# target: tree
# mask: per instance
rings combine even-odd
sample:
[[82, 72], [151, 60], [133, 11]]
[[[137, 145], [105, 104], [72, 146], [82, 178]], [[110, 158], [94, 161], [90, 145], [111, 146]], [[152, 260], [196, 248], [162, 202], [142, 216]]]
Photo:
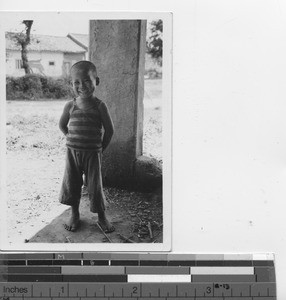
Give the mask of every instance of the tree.
[[24, 71], [25, 69], [25, 74], [30, 74], [31, 72], [31, 70], [29, 66], [27, 52], [28, 52], [27, 47], [30, 44], [31, 40], [30, 34], [32, 25], [33, 24], [33, 20], [25, 20], [21, 23], [25, 25], [25, 28], [23, 32], [13, 34], [13, 37], [16, 42], [21, 46], [21, 55]]
[[156, 59], [157, 62], [161, 67], [162, 63], [163, 41], [162, 39], [163, 27], [163, 23], [161, 19], [157, 20], [155, 20], [151, 22], [151, 26], [150, 31], [151, 29], [151, 34], [148, 40], [147, 41], [147, 53], [149, 53], [150, 54], [152, 58]]

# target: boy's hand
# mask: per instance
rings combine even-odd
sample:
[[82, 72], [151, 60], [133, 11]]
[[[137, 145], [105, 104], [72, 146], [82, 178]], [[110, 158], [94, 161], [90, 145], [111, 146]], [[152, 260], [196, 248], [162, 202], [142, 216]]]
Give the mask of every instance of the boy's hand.
[[60, 118], [59, 125], [60, 130], [62, 131], [65, 136], [68, 134], [68, 127], [67, 127], [69, 120], [70, 116], [69, 112], [73, 104], [73, 101], [70, 101], [66, 103], [62, 114]]
[[102, 144], [102, 151], [104, 151], [106, 149], [110, 142], [114, 132], [114, 128], [112, 120], [110, 114], [106, 105], [104, 102], [101, 102], [100, 106], [99, 104], [99, 110], [104, 129], [104, 134]]

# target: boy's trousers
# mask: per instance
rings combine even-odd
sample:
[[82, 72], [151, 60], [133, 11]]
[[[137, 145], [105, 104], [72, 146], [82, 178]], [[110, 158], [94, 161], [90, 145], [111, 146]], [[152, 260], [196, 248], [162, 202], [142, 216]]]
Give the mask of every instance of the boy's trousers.
[[103, 190], [101, 170], [102, 154], [101, 152], [89, 151], [81, 151], [67, 148], [66, 159], [66, 163], [64, 175], [59, 199], [61, 203], [72, 206], [78, 204], [80, 200], [81, 196], [81, 190], [83, 182], [83, 177], [82, 179], [83, 172], [86, 176], [87, 184], [87, 188], [89, 196], [90, 204], [90, 211], [94, 213], [101, 212], [105, 210], [105, 198]]

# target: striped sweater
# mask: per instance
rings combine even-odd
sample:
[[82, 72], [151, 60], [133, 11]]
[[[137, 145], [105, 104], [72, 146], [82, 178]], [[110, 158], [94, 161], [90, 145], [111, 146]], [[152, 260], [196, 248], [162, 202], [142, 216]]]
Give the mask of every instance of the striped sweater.
[[70, 117], [68, 125], [68, 132], [66, 142], [67, 147], [77, 150], [88, 151], [98, 151], [98, 152], [102, 150], [102, 146], [103, 128], [99, 110], [99, 106], [103, 102], [96, 98], [96, 102], [94, 106], [87, 110], [80, 109], [77, 105], [75, 100], [73, 101], [73, 105], [70, 111]]

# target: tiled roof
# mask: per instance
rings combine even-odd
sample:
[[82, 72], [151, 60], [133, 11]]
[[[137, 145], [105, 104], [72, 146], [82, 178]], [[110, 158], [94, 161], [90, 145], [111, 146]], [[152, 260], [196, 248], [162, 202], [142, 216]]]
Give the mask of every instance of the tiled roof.
[[[67, 37], [52, 36], [44, 35], [37, 35], [33, 34], [31, 37], [31, 42], [28, 46], [28, 51], [49, 51], [54, 52], [77, 53], [83, 53], [87, 50], [77, 44]], [[6, 50], [20, 50], [21, 48], [15, 41], [12, 37], [14, 33], [6, 32], [5, 36], [6, 40]]]
[[86, 34], [80, 34], [70, 33], [66, 36], [68, 37], [73, 40], [73, 41], [87, 50], [88, 50], [89, 42], [89, 36]]

